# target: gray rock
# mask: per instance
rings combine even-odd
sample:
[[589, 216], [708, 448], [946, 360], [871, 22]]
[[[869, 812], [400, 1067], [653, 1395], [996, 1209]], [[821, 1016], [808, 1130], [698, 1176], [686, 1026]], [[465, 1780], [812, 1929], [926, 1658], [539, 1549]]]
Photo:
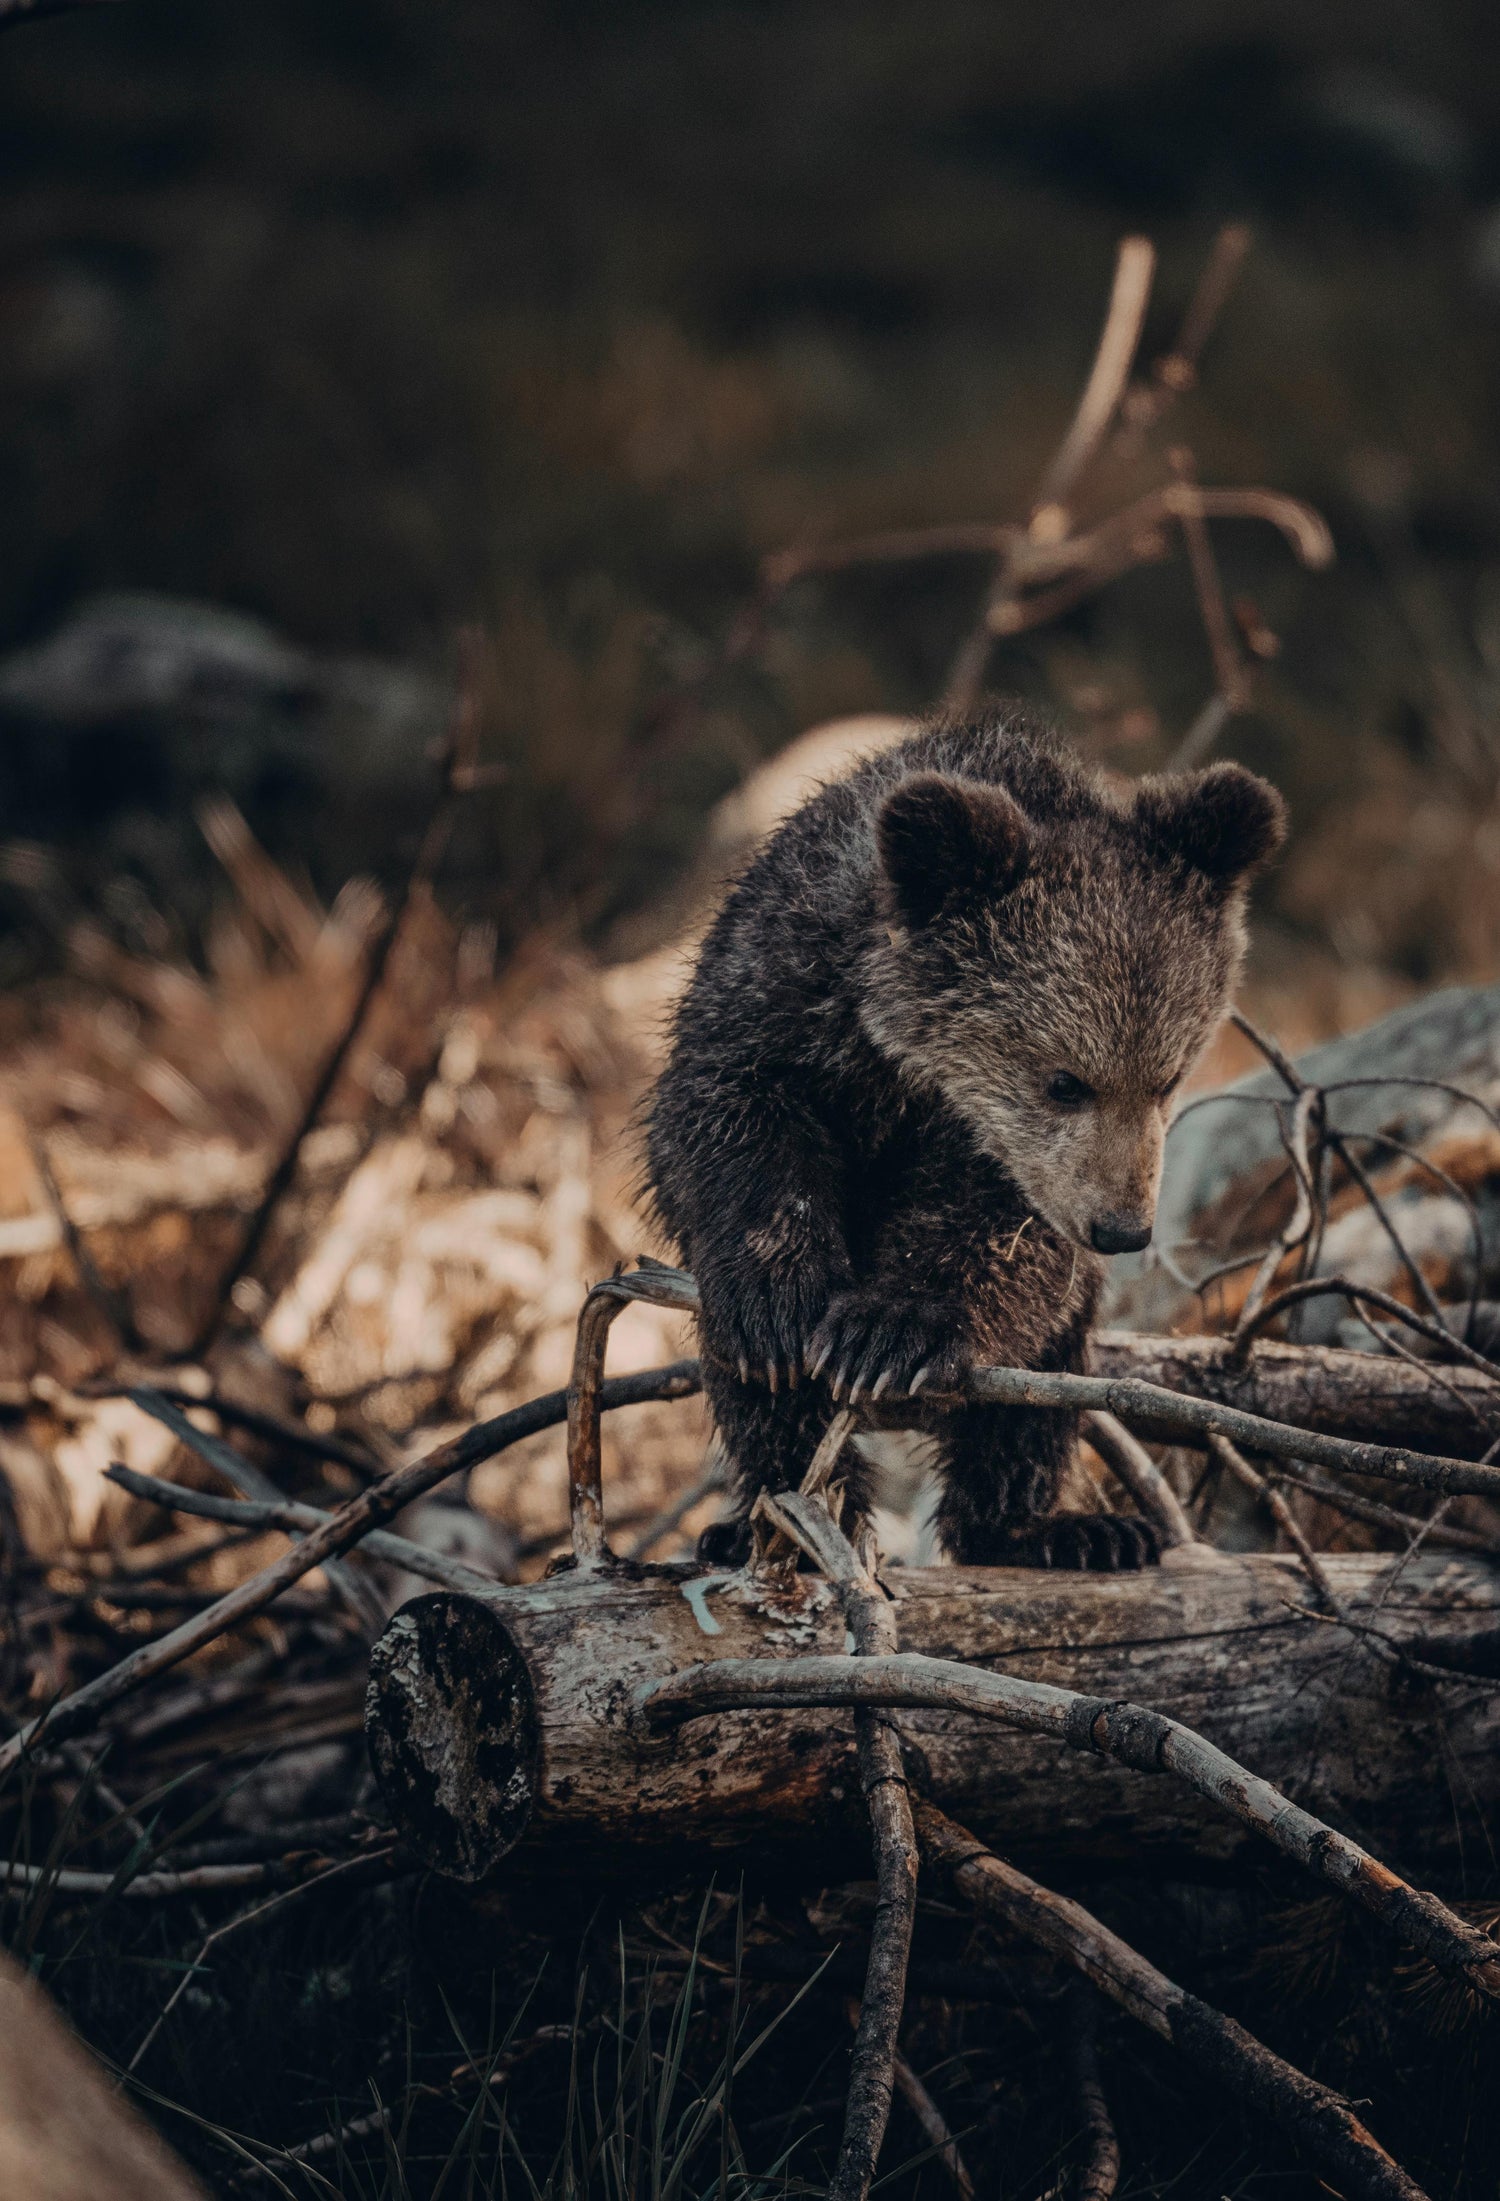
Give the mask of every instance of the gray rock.
[[[1353, 1080], [1375, 1080], [1329, 1095], [1328, 1114], [1331, 1125], [1347, 1132], [1383, 1132], [1417, 1146], [1465, 1115], [1477, 1129], [1482, 1119], [1469, 1103], [1429, 1085], [1399, 1081], [1431, 1079], [1460, 1088], [1493, 1108], [1500, 1102], [1500, 986], [1448, 988], [1413, 1002], [1358, 1032], [1321, 1045], [1296, 1058], [1300, 1074], [1327, 1087]], [[1145, 1254], [1111, 1262], [1103, 1320], [1114, 1326], [1154, 1332], [1169, 1330], [1193, 1299], [1162, 1262], [1162, 1252], [1193, 1274], [1209, 1266], [1214, 1248], [1199, 1249], [1202, 1224], [1236, 1183], [1282, 1152], [1274, 1103], [1286, 1094], [1280, 1077], [1269, 1069], [1243, 1078], [1182, 1113], [1169, 1134], [1155, 1239]]]

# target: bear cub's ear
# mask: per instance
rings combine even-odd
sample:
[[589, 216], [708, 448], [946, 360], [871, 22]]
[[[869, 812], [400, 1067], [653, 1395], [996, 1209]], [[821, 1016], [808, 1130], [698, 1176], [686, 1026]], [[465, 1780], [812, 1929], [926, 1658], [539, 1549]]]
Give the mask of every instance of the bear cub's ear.
[[1144, 781], [1136, 794], [1135, 816], [1150, 842], [1163, 854], [1176, 854], [1225, 888], [1240, 883], [1268, 862], [1285, 840], [1288, 813], [1283, 798], [1271, 784], [1237, 764], [1221, 763], [1202, 771]]
[[904, 780], [887, 798], [877, 818], [879, 857], [898, 914], [910, 925], [926, 924], [947, 904], [958, 899], [995, 898], [1009, 892], [1027, 872], [1031, 853], [1031, 824], [1012, 798], [998, 786], [923, 772]]

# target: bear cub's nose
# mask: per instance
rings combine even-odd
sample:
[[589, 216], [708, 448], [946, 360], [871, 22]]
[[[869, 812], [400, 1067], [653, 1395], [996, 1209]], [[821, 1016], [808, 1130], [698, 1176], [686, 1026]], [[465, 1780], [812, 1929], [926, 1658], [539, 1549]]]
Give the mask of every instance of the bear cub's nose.
[[1093, 1248], [1101, 1254], [1110, 1255], [1139, 1251], [1149, 1243], [1152, 1235], [1151, 1223], [1140, 1224], [1128, 1218], [1113, 1214], [1108, 1214], [1093, 1221], [1090, 1234]]

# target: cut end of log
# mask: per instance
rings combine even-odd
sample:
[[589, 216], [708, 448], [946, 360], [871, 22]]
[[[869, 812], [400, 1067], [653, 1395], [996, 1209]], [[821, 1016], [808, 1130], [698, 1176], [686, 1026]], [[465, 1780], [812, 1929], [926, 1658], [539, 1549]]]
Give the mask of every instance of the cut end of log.
[[434, 1871], [464, 1882], [480, 1881], [516, 1845], [530, 1823], [541, 1774], [541, 1727], [533, 1684], [517, 1644], [493, 1607], [475, 1598], [439, 1593], [417, 1597], [401, 1608], [372, 1652], [366, 1711], [367, 1736], [376, 1777], [403, 1839]]

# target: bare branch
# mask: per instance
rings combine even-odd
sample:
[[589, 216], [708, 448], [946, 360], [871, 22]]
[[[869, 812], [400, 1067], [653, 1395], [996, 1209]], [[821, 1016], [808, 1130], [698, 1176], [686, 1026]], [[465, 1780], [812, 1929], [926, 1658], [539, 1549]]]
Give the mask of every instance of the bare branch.
[[1130, 235], [1119, 246], [1111, 298], [1094, 362], [1071, 424], [1038, 485], [1033, 506], [1034, 513], [1062, 503], [1099, 448], [1123, 398], [1139, 344], [1155, 272], [1156, 252], [1148, 238]]
[[[1283, 1459], [1308, 1459], [1319, 1465], [1405, 1482], [1447, 1494], [1465, 1492], [1500, 1497], [1500, 1468], [1367, 1442], [1358, 1442], [1290, 1426], [1205, 1399], [1187, 1397], [1138, 1379], [994, 1368], [974, 1370], [965, 1391], [969, 1399], [989, 1404], [1104, 1410], [1124, 1421], [1203, 1442], [1213, 1434], [1223, 1434], [1248, 1451]], [[1286, 1295], [1306, 1296], [1299, 1286]]]
[[1098, 1998], [1083, 1976], [1074, 1976], [1068, 1998], [1069, 2059], [1075, 2095], [1082, 2118], [1088, 2152], [1081, 2167], [1074, 2201], [1112, 2201], [1118, 2182], [1121, 2163], [1120, 2148], [1100, 2077], [1097, 2049]]
[[[917, 1842], [899, 1741], [893, 1723], [866, 1705], [855, 1714], [856, 1746], [862, 1789], [870, 1815], [877, 1874], [877, 1900], [851, 2072], [843, 2140], [829, 2193], [831, 2201], [866, 2201], [887, 2124], [895, 2076], [917, 1890]], [[775, 1524], [811, 1556], [838, 1590], [859, 1663], [868, 1660], [884, 1663], [897, 1646], [895, 1610], [872, 1574], [871, 1558], [858, 1553], [835, 1524], [820, 1496], [805, 1492], [760, 1500]], [[825, 1439], [808, 1474], [831, 1475], [837, 1451]], [[853, 1418], [840, 1416], [843, 1442]]]
[[1422, 2190], [1373, 2138], [1342, 2097], [1285, 2063], [1230, 2018], [1180, 1988], [1076, 1902], [1053, 1893], [990, 1852], [939, 1810], [923, 1801], [916, 1810], [924, 1855], [948, 1874], [955, 1890], [1070, 1965], [1150, 2030], [1176, 2047], [1188, 2061], [1275, 2121], [1338, 2182], [1338, 2190], [1355, 2201], [1427, 2201]]
[[[894, 2086], [907, 2104], [962, 2201], [974, 2201], [974, 2186], [951, 2129], [934, 2099], [906, 2057], [898, 2051], [893, 2060]], [[850, 2024], [858, 2028], [862, 2005], [852, 1998], [846, 2002], [845, 2008]]]
[[752, 1706], [783, 1709], [866, 1704], [976, 1714], [1151, 1773], [1168, 1773], [1368, 1909], [1388, 1930], [1493, 2001], [1500, 2001], [1500, 1944], [1450, 1911], [1435, 1895], [1411, 1887], [1365, 1851], [1180, 1722], [1138, 1705], [1089, 1697], [1064, 1688], [911, 1653], [872, 1658], [735, 1659], [695, 1666], [645, 1690], [638, 1701], [647, 1724], [658, 1731], [713, 1711]]
[[[132, 1495], [179, 1514], [221, 1521], [253, 1529], [270, 1529], [298, 1535], [323, 1526], [333, 1517], [325, 1510], [287, 1500], [251, 1501], [223, 1498], [162, 1481], [115, 1463], [106, 1472], [107, 1478]], [[480, 1595], [495, 1588], [498, 1579], [387, 1530], [370, 1530], [361, 1541], [360, 1550], [443, 1587]]]

